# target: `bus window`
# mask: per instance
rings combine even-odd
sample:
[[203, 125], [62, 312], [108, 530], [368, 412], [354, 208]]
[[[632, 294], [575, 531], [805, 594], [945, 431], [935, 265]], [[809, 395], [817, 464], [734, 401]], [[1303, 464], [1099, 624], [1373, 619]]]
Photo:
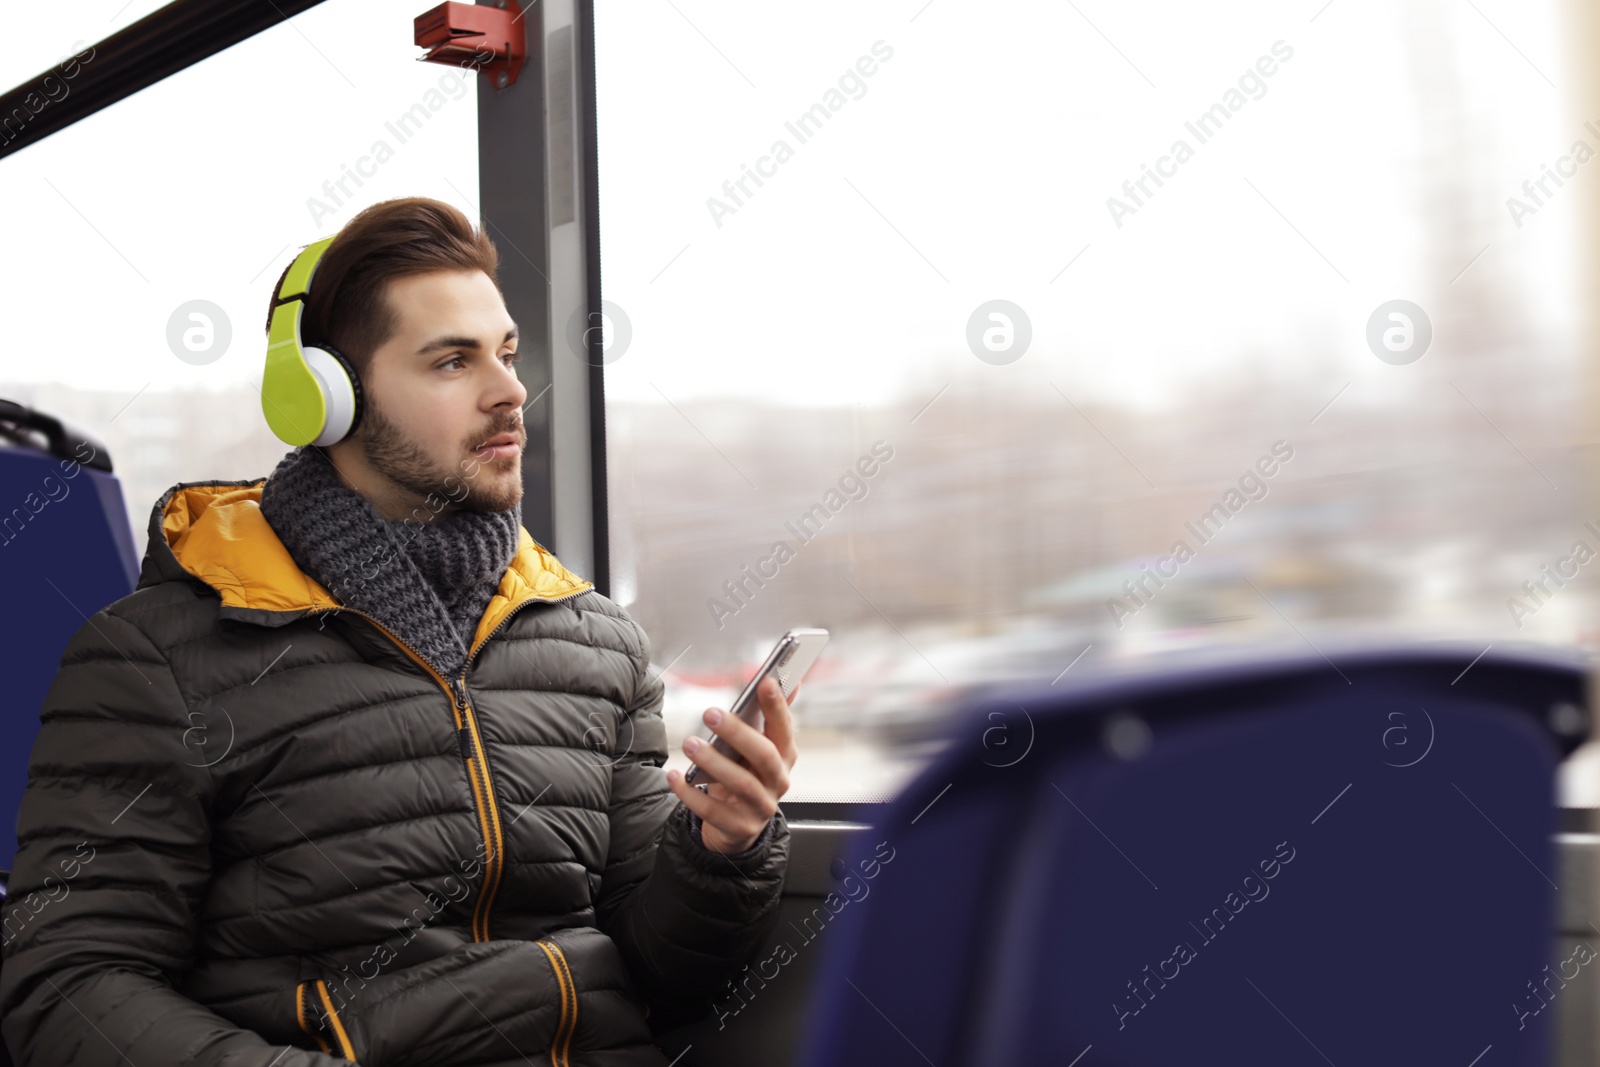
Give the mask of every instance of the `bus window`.
[[1153, 652], [1267, 640], [1316, 647], [1348, 631], [1594, 644], [1592, 587], [1568, 581], [1600, 545], [1586, 519], [1578, 443], [1592, 439], [1579, 386], [1578, 194], [1566, 176], [1596, 141], [1573, 106], [1555, 4], [1521, 8], [1509, 39], [1494, 28], [1503, 12], [1416, 4], [1356, 19], [1350, 9], [1166, 3], [1132, 9], [1021, 4], [880, 6], [836, 3], [794, 12], [729, 4], [598, 9], [596, 27], [612, 528], [618, 594], [652, 634], [679, 737], [736, 689], [776, 636], [792, 625], [828, 626], [834, 638], [795, 706], [803, 729], [794, 797], [859, 801], [889, 795], [930, 752], [949, 713], [989, 686], [1020, 677], [1071, 685], [1074, 673]]

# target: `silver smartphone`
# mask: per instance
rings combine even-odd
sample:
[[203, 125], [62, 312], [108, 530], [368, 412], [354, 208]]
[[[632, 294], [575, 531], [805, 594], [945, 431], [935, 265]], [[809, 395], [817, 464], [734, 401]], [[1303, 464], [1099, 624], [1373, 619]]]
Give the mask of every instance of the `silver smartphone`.
[[[785, 700], [789, 699], [817, 658], [830, 636], [826, 629], [801, 628], [788, 631], [779, 641], [729, 711], [760, 732], [765, 725], [758, 695], [758, 686], [769, 676], [776, 677]], [[721, 738], [707, 731], [702, 737], [712, 741], [712, 748], [742, 765], [747, 761]], [[716, 781], [713, 776], [696, 764], [690, 767], [685, 777], [686, 782], [694, 785]]]

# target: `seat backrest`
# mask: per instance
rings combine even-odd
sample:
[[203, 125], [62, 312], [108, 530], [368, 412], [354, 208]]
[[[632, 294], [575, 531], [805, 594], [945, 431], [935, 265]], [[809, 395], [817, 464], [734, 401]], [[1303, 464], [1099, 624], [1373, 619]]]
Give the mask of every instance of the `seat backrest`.
[[1566, 978], [1548, 969], [1554, 898], [1555, 766], [1588, 729], [1582, 658], [1436, 646], [1420, 650], [1351, 650], [1319, 657], [1226, 665], [1002, 694], [969, 711], [944, 753], [893, 803], [847, 865], [859, 879], [860, 902], [843, 910], [821, 966], [802, 1065], [919, 1063], [1084, 1064], [1470, 1062], [1492, 1045], [1495, 1064], [1546, 1064], [1548, 1001]]
[[51, 417], [0, 399], [0, 587], [5, 590], [7, 640], [0, 643], [0, 675], [6, 679], [7, 697], [0, 709], [0, 867], [10, 867], [16, 849], [15, 826], [40, 711], [67, 643], [95, 612], [133, 591], [139, 569], [120, 483], [113, 473], [104, 446]]

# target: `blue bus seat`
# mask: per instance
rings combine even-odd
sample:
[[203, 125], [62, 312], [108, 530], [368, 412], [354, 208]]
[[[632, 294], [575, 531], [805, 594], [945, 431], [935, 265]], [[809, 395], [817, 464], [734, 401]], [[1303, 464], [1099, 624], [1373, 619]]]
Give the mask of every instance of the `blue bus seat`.
[[[62, 420], [9, 400], [0, 399], [0, 534], [0, 587], [6, 588], [11, 609], [7, 641], [0, 645], [0, 667], [8, 681], [9, 700], [0, 712], [0, 914], [4, 911], [9, 870], [15, 855], [17, 819], [41, 709], [69, 640], [95, 612], [132, 592], [139, 576], [133, 533], [109, 453], [103, 443]], [[12, 1067], [11, 1057], [0, 1039], [0, 1067]]]
[[1492, 1047], [1494, 1064], [1546, 1065], [1551, 1013], [1542, 1009], [1581, 960], [1549, 969], [1554, 914], [1557, 763], [1587, 735], [1586, 664], [1575, 651], [1467, 647], [1450, 643], [1244, 659], [996, 693], [964, 713], [943, 751], [885, 811], [845, 863], [857, 886], [832, 920], [799, 1062], [809, 1067], [895, 1063], [1105, 1065], [1228, 1063], [1408, 1065], [1423, 1062], [1469, 1063]]
[[40, 712], [67, 643], [95, 612], [132, 592], [139, 575], [133, 533], [108, 451], [102, 443], [61, 420], [8, 400], [0, 400], [0, 581], [10, 606], [8, 638], [0, 647], [0, 671], [7, 680], [8, 698], [0, 715], [0, 868], [10, 868], [15, 854], [17, 816]]

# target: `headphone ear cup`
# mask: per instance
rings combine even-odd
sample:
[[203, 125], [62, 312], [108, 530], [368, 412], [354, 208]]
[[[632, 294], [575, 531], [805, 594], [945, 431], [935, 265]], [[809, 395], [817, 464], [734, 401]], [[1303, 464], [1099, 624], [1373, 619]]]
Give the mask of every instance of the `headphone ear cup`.
[[360, 377], [349, 360], [330, 346], [323, 346], [324, 350], [338, 362], [350, 384], [353, 397], [353, 411], [349, 427], [344, 436], [348, 437], [354, 434], [360, 426], [366, 406], [364, 392]]
[[331, 348], [317, 346], [304, 348], [302, 354], [306, 364], [318, 381], [324, 398], [326, 415], [322, 431], [310, 444], [320, 447], [327, 447], [348, 437], [354, 429], [362, 408], [362, 394], [359, 379], [348, 361]]

